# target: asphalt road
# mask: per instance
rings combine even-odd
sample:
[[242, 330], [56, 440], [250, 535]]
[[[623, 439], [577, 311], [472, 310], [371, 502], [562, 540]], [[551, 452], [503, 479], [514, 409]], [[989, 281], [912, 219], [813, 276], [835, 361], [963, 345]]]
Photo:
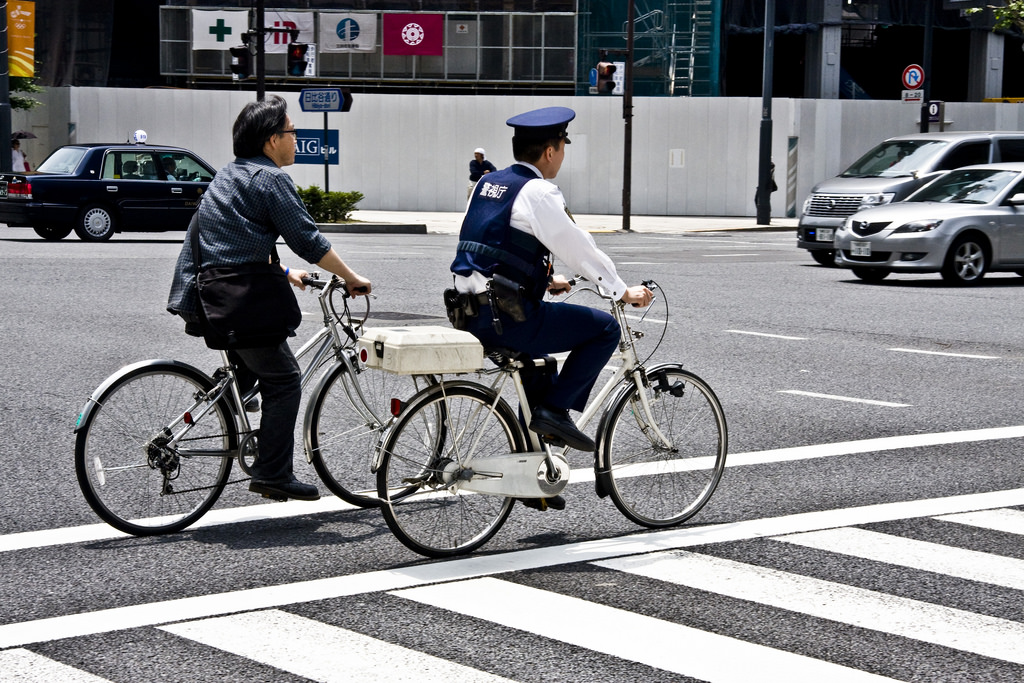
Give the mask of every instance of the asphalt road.
[[[1024, 521], [1024, 473], [1021, 468], [1022, 278], [996, 274], [975, 288], [949, 288], [937, 276], [891, 277], [879, 286], [861, 283], [848, 272], [816, 266], [787, 232], [595, 234], [628, 282], [654, 278], [669, 298], [669, 332], [654, 358], [679, 361], [714, 386], [729, 419], [730, 466], [711, 503], [677, 531], [647, 532], [632, 525], [586, 483], [570, 484], [566, 511], [539, 513], [519, 507], [496, 537], [470, 559], [425, 562], [392, 538], [378, 513], [322, 503], [264, 503], [240, 486], [230, 487], [203, 525], [170, 537], [122, 538], [97, 520], [77, 488], [73, 464], [75, 418], [93, 389], [118, 367], [143, 358], [176, 358], [211, 370], [218, 359], [162, 309], [182, 234], [119, 236], [109, 243], [43, 242], [26, 228], [0, 231], [3, 352], [0, 356], [0, 587], [0, 682], [45, 673], [47, 680], [174, 681], [411, 680], [788, 680], [1018, 681], [1024, 678]], [[375, 283], [372, 310], [382, 322], [441, 323], [454, 235], [332, 235], [345, 260]], [[297, 455], [298, 476], [315, 482], [315, 472]], [[305, 293], [299, 304], [313, 312], [316, 299]], [[280, 246], [285, 263], [301, 265]]]

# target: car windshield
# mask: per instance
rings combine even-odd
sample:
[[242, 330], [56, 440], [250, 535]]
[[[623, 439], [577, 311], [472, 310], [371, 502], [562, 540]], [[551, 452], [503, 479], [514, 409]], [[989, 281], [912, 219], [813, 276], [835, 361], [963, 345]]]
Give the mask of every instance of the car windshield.
[[910, 202], [931, 202], [977, 204], [987, 204], [997, 198], [1008, 185], [1020, 178], [1020, 172], [992, 169], [966, 169], [952, 171], [922, 188], [906, 199]]
[[843, 172], [840, 177], [887, 177], [910, 176], [919, 169], [927, 167], [932, 159], [941, 152], [949, 143], [945, 141], [923, 140], [886, 141], [871, 150]]
[[53, 152], [36, 170], [41, 173], [66, 174], [72, 173], [77, 169], [87, 150], [85, 148], [71, 147], [63, 147]]

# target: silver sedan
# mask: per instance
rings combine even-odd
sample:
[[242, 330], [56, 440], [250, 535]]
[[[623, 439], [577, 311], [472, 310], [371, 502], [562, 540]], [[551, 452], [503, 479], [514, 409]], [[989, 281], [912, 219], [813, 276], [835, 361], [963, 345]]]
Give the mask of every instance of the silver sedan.
[[976, 284], [990, 271], [1009, 271], [1024, 276], [1024, 162], [970, 166], [951, 171], [931, 182], [901, 202], [861, 211], [849, 217], [835, 235], [835, 262], [837, 266], [851, 268], [856, 276], [865, 281], [880, 281], [893, 272], [939, 272], [946, 281], [960, 285]]

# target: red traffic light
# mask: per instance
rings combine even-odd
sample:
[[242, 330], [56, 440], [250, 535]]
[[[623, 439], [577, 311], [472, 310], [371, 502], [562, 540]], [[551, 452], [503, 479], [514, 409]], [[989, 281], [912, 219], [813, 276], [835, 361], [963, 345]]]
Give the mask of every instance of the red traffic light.
[[293, 42], [288, 45], [287, 62], [287, 75], [292, 76], [304, 76], [306, 71], [307, 62], [306, 55], [308, 50], [309, 44]]
[[243, 45], [229, 48], [231, 59], [231, 68], [233, 80], [243, 80], [247, 78], [251, 75], [250, 64], [250, 53], [248, 47]]
[[598, 63], [596, 67], [597, 75], [597, 89], [598, 93], [609, 93], [613, 92], [616, 86], [612, 75], [617, 71], [615, 64], [609, 62], [603, 61]]

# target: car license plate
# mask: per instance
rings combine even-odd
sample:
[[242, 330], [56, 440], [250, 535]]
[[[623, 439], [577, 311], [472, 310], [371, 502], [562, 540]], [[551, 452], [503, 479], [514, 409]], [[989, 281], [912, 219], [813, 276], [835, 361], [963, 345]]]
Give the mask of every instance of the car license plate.
[[851, 256], [867, 257], [871, 257], [871, 243], [869, 242], [855, 241], [851, 243]]
[[818, 228], [816, 236], [816, 241], [834, 241], [834, 229], [822, 228]]
[[8, 182], [0, 182], [0, 198], [4, 198], [8, 197]]

